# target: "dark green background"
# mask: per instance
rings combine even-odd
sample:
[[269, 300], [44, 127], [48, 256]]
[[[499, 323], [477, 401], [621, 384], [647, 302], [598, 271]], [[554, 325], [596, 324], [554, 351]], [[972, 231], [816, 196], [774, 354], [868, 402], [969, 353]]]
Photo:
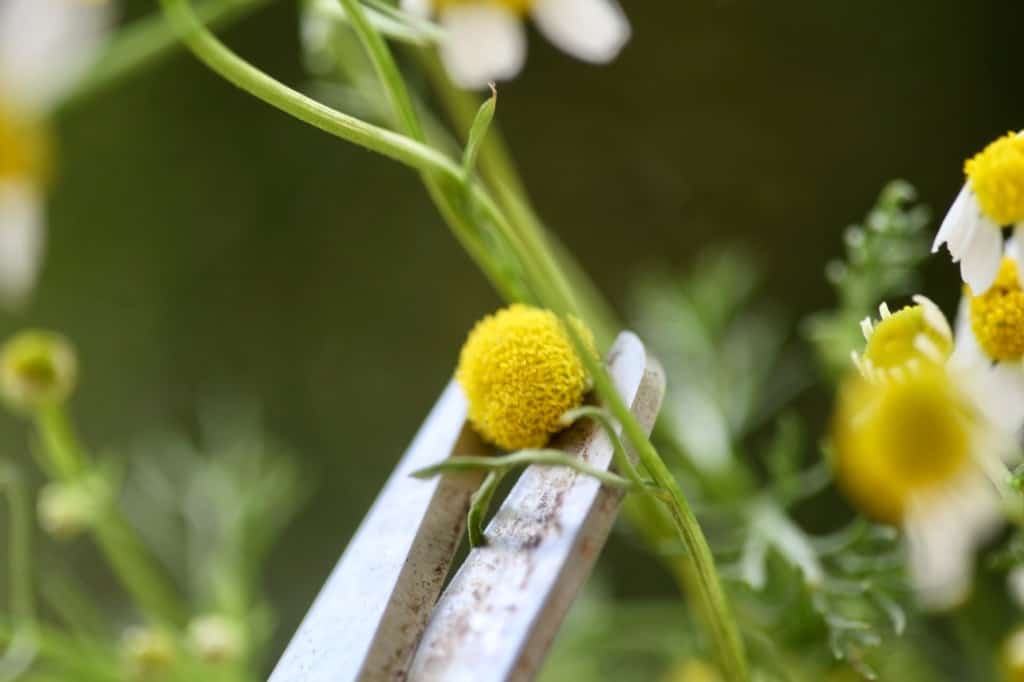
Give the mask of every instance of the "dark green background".
[[[290, 633], [453, 368], [459, 344], [473, 320], [497, 305], [497, 298], [450, 237], [412, 173], [287, 118], [226, 85], [185, 55], [177, 55], [61, 117], [61, 165], [51, 207], [51, 242], [38, 296], [23, 316], [3, 319], [4, 332], [29, 324], [61, 329], [78, 343], [84, 372], [74, 408], [91, 443], [118, 450], [155, 428], [193, 427], [197, 405], [210, 394], [255, 397], [263, 405], [268, 428], [294, 447], [320, 487], [267, 568], [270, 588], [281, 609], [281, 637]], [[768, 292], [796, 315], [830, 304], [821, 273], [825, 261], [841, 252], [841, 228], [862, 216], [885, 181], [897, 176], [913, 181], [936, 211], [943, 211], [959, 189], [962, 160], [1001, 133], [1024, 126], [1020, 37], [1024, 8], [1020, 1], [847, 0], [647, 2], [627, 3], [635, 38], [614, 66], [599, 68], [575, 62], [534, 37], [525, 74], [502, 89], [498, 116], [541, 212], [614, 300], [621, 300], [634, 274], [650, 265], [684, 265], [704, 246], [728, 240], [747, 244], [764, 260]], [[230, 45], [285, 82], [303, 85], [294, 4], [281, 0], [225, 34]], [[956, 272], [944, 256], [931, 265], [934, 294], [948, 306], [956, 293]], [[25, 434], [11, 422], [4, 422], [4, 450], [24, 451]], [[126, 12], [135, 17], [152, 10], [151, 2], [132, 2]]]

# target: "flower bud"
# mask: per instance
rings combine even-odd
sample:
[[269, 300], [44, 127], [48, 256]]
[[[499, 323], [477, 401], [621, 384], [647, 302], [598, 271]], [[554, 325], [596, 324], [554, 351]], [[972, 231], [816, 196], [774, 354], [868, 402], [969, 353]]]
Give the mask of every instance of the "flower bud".
[[152, 679], [166, 671], [173, 665], [175, 658], [175, 644], [172, 638], [166, 631], [153, 627], [139, 626], [126, 629], [122, 639], [122, 654], [133, 678], [143, 680]]
[[0, 353], [0, 392], [7, 403], [17, 411], [30, 412], [61, 403], [67, 399], [74, 389], [77, 376], [77, 360], [71, 344], [63, 337], [51, 332], [30, 330], [20, 332], [5, 343]]
[[37, 510], [40, 524], [47, 533], [58, 539], [70, 539], [88, 528], [96, 519], [102, 507], [107, 502], [108, 492], [105, 482], [96, 476], [69, 482], [56, 482], [46, 485], [41, 491], [38, 499]]
[[210, 663], [223, 663], [237, 660], [242, 654], [244, 645], [242, 632], [237, 622], [218, 614], [206, 614], [193, 619], [188, 626], [187, 635], [189, 644], [193, 651], [203, 660]]

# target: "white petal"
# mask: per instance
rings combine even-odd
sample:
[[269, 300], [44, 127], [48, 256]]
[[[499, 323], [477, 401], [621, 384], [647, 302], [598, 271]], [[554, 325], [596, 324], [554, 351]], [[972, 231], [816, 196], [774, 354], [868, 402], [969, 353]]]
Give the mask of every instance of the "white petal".
[[965, 246], [961, 263], [961, 274], [963, 281], [969, 285], [974, 295], [980, 295], [989, 289], [997, 276], [1003, 253], [1003, 239], [1001, 229], [987, 218], [982, 218], [977, 221], [977, 226], [969, 242]]
[[569, 54], [588, 62], [605, 63], [615, 58], [629, 39], [631, 31], [628, 20], [619, 5], [613, 0], [538, 0], [530, 11], [540, 31], [553, 43]]
[[526, 36], [521, 20], [515, 13], [497, 4], [486, 3], [454, 4], [446, 8], [441, 15], [440, 22], [447, 32], [447, 38], [441, 48], [441, 55], [447, 69], [454, 82], [462, 87], [474, 89], [484, 88], [490, 81], [510, 79], [520, 71], [525, 61], [526, 51]]
[[1013, 236], [1007, 241], [1006, 250], [1006, 255], [1018, 263], [1024, 262], [1021, 258], [1022, 254], [1021, 251], [1024, 246], [1024, 221], [1015, 224], [1013, 230]]
[[8, 182], [0, 185], [0, 306], [10, 309], [17, 307], [25, 301], [34, 285], [39, 268], [44, 240], [44, 208], [41, 194], [36, 188], [28, 184]]
[[953, 336], [948, 320], [940, 308], [932, 300], [925, 296], [920, 294], [916, 294], [911, 298], [915, 303], [921, 306], [926, 323], [933, 329], [938, 332], [944, 337], [951, 340]]
[[90, 65], [106, 33], [111, 20], [113, 2], [87, 2], [80, 0], [3, 0], [0, 4], [0, 91], [20, 107], [35, 111], [49, 106], [75, 82]]
[[991, 485], [982, 477], [973, 473], [945, 489], [912, 503], [905, 528], [909, 547], [909, 573], [919, 599], [925, 607], [935, 609], [950, 609], [962, 603], [969, 594], [976, 548], [989, 539], [1002, 523], [997, 496]]
[[967, 373], [961, 381], [965, 391], [988, 421], [1010, 436], [1018, 436], [1024, 426], [1024, 365], [1018, 362], [1001, 362], [993, 365], [990, 361], [975, 366], [974, 370]]
[[942, 244], [951, 240], [954, 233], [963, 229], [965, 220], [965, 209], [971, 191], [966, 183], [957, 196], [943, 221], [932, 245], [932, 253], [937, 252]]
[[977, 368], [983, 368], [990, 365], [991, 361], [981, 349], [971, 328], [968, 297], [964, 296], [960, 300], [955, 326], [955, 347], [949, 362], [950, 367], [959, 371], [971, 371]]

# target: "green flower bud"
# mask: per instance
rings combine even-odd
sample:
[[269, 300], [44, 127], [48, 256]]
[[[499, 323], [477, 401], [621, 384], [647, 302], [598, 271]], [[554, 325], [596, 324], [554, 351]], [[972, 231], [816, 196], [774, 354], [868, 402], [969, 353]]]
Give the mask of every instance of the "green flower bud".
[[238, 660], [242, 654], [244, 644], [242, 631], [237, 622], [218, 614], [206, 614], [193, 619], [188, 625], [187, 634], [189, 644], [198, 657], [207, 662], [216, 664]]
[[167, 671], [174, 663], [176, 655], [175, 643], [167, 632], [159, 628], [138, 626], [127, 629], [122, 637], [122, 655], [130, 671], [131, 678], [142, 680], [152, 679]]
[[14, 409], [24, 412], [32, 412], [64, 402], [74, 390], [77, 376], [77, 360], [73, 347], [65, 338], [55, 333], [36, 330], [28, 330], [17, 334], [5, 343], [0, 353], [0, 390], [5, 401]]
[[37, 511], [40, 524], [47, 533], [58, 539], [70, 539], [88, 528], [94, 522], [109, 499], [109, 490], [105, 481], [98, 476], [94, 476], [70, 482], [56, 482], [46, 485], [40, 492], [37, 504]]

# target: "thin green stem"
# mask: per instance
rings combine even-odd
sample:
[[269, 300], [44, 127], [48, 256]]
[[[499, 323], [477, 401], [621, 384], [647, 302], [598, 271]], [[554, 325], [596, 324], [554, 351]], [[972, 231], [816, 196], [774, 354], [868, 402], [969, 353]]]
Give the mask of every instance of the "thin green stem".
[[29, 498], [23, 481], [13, 467], [8, 465], [0, 469], [0, 485], [7, 497], [10, 521], [8, 539], [8, 546], [10, 566], [9, 586], [10, 611], [13, 628], [34, 628], [36, 621], [36, 613], [32, 566], [32, 531], [33, 525]]
[[479, 235], [446, 197], [443, 185], [462, 186], [461, 167], [446, 156], [422, 142], [371, 124], [328, 107], [275, 80], [236, 55], [211, 34], [195, 14], [187, 0], [161, 0], [165, 12], [191, 51], [212, 70], [239, 88], [297, 119], [332, 135], [397, 161], [421, 172], [438, 178], [428, 188], [433, 199], [462, 245], [502, 296], [515, 299], [521, 297], [521, 286], [512, 280], [494, 260]]
[[641, 476], [626, 452], [613, 421], [607, 411], [599, 407], [591, 405], [585, 405], [568, 411], [562, 416], [561, 421], [567, 425], [571, 424], [581, 418], [590, 418], [597, 422], [605, 431], [613, 445], [613, 456], [616, 467], [630, 481], [639, 486], [644, 485]]
[[[107, 500], [91, 529], [94, 537], [121, 583], [142, 609], [157, 622], [172, 626], [182, 626], [186, 617], [186, 611], [169, 580], [127, 522], [122, 518], [113, 501]], [[76, 437], [74, 430], [62, 406], [51, 406], [37, 413], [35, 423], [46, 459], [59, 480], [72, 481], [84, 474], [88, 466], [88, 456]]]
[[592, 466], [577, 457], [571, 456], [562, 451], [553, 449], [532, 449], [501, 456], [452, 456], [439, 463], [412, 473], [413, 478], [429, 478], [447, 472], [474, 470], [498, 471], [523, 466], [533, 465], [566, 467], [596, 479], [602, 483], [614, 487], [629, 490], [636, 488], [633, 482], [609, 471]]
[[667, 492], [670, 500], [667, 505], [673, 525], [687, 550], [686, 556], [692, 563], [698, 590], [719, 655], [720, 661], [730, 680], [746, 682], [749, 678], [744, 646], [727, 598], [720, 582], [712, 553], [698, 522], [673, 475], [668, 469], [641, 426], [624, 402], [601, 363], [588, 349], [575, 327], [566, 319], [565, 326], [594, 381], [596, 390], [612, 414], [620, 423], [640, 462], [652, 477], [653, 481]]
[[87, 465], [87, 455], [79, 444], [72, 425], [64, 409], [60, 406], [49, 406], [41, 409], [36, 415], [37, 430], [44, 450], [47, 456], [47, 463], [58, 479], [69, 480], [80, 475]]
[[490, 507], [495, 492], [506, 474], [506, 469], [490, 470], [481, 485], [471, 496], [470, 506], [467, 516], [467, 528], [470, 546], [472, 548], [480, 547], [486, 544], [483, 525], [485, 517]]
[[[584, 318], [595, 333], [600, 347], [608, 347], [619, 327], [615, 314], [593, 282], [571, 255], [545, 228], [533, 207], [502, 136], [495, 125], [480, 148], [479, 166], [495, 194], [498, 203], [527, 243], [532, 245], [537, 253], [552, 261], [563, 290], [575, 295]], [[476, 95], [460, 89], [452, 83], [435, 53], [428, 50], [418, 50], [417, 55], [436, 93], [451, 119], [459, 130], [470, 130], [480, 104]]]

